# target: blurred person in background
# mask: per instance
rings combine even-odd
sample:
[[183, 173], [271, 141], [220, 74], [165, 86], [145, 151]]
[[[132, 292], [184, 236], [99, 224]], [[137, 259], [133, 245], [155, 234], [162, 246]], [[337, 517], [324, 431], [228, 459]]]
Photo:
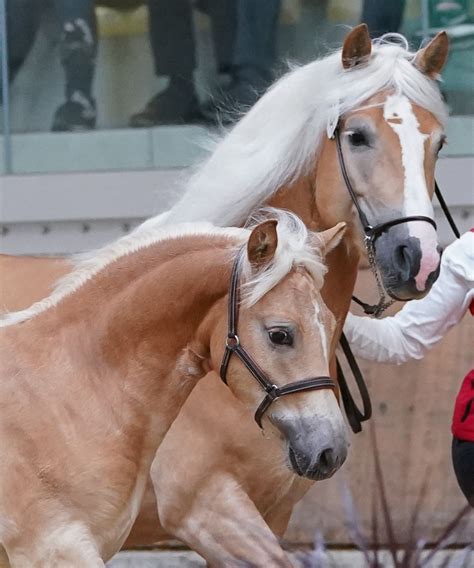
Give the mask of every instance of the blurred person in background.
[[13, 82], [18, 72], [22, 66], [33, 45], [39, 25], [41, 16], [38, 4], [35, 0], [7, 0], [5, 5], [6, 11], [7, 36], [8, 48], [8, 61], [9, 81]]
[[[427, 296], [420, 300], [413, 300], [405, 304], [397, 314], [380, 320], [355, 316], [349, 313], [344, 326], [344, 331], [356, 355], [372, 361], [401, 364], [411, 359], [420, 359], [443, 338], [450, 328], [459, 323], [469, 310], [474, 316], [474, 228], [447, 247], [442, 257], [440, 275]], [[452, 423], [452, 462], [458, 483], [470, 505], [474, 508], [474, 369], [471, 369], [464, 379], [456, 399]], [[442, 381], [443, 376], [435, 379]]]
[[390, 32], [398, 32], [401, 26], [406, 0], [364, 0], [361, 21], [367, 24], [371, 37], [374, 38]]
[[197, 66], [196, 53], [196, 40], [193, 19], [193, 7], [209, 15], [211, 22], [213, 44], [218, 74], [227, 74], [231, 72], [231, 62], [234, 46], [235, 20], [235, 0], [200, 0], [195, 3], [190, 0], [148, 0], [149, 18], [149, 33], [156, 75], [169, 77], [169, 83], [166, 89], [153, 96], [144, 109], [132, 116], [129, 123], [133, 127], [148, 127], [161, 124], [188, 123], [203, 120], [194, 82], [194, 72]]
[[[170, 80], [168, 87], [149, 101], [144, 110], [133, 116], [130, 121], [132, 126], [147, 126], [183, 122], [191, 122], [202, 119], [194, 86], [193, 73], [196, 66], [194, 30], [192, 19], [192, 4], [190, 0], [148, 0], [150, 36], [157, 75], [167, 75]], [[65, 75], [65, 100], [54, 113], [52, 131], [79, 131], [95, 128], [97, 118], [96, 104], [92, 91], [97, 52], [97, 26], [94, 6], [98, 4], [120, 9], [128, 9], [144, 3], [137, 0], [55, 0], [55, 9], [61, 26], [60, 56]], [[197, 6], [211, 16], [215, 48], [220, 72], [225, 72], [228, 68], [233, 47], [234, 13], [234, 0], [201, 0]]]
[[281, 0], [200, 0], [194, 6], [210, 15], [218, 74], [230, 75], [230, 85], [219, 89], [218, 93], [202, 106], [198, 102], [193, 75], [196, 67], [195, 46], [195, 34], [192, 22], [192, 2], [188, 0], [176, 0], [171, 4], [165, 0], [149, 0], [150, 22], [150, 37], [157, 75], [169, 76], [169, 86], [150, 100], [143, 110], [131, 117], [130, 124], [135, 127], [147, 127], [160, 124], [204, 121], [229, 123], [235, 119], [234, 109], [251, 107], [273, 80], [273, 70], [276, 54], [276, 33]]
[[97, 50], [97, 27], [94, 6], [94, 0], [55, 0], [55, 9], [60, 25], [60, 57], [65, 75], [65, 101], [57, 109], [53, 118], [52, 131], [75, 131], [88, 130], [95, 127], [97, 115], [96, 110], [96, 104], [92, 94], [92, 87], [96, 62]]
[[233, 54], [231, 72], [231, 81], [228, 87], [220, 90], [204, 107], [204, 112], [210, 120], [225, 123], [233, 122], [238, 116], [238, 111], [247, 110], [252, 106], [265, 91], [274, 79], [274, 69], [276, 58], [277, 29], [282, 0], [236, 0], [237, 10], [237, 17], [235, 39], [235, 46]]

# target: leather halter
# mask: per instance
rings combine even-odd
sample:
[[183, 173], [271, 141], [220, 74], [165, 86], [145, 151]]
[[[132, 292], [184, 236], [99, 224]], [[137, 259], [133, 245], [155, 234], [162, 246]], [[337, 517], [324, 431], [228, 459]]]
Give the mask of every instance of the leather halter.
[[366, 241], [369, 240], [374, 243], [378, 237], [392, 227], [401, 224], [413, 221], [422, 221], [427, 222], [433, 226], [437, 230], [436, 222], [431, 218], [426, 216], [420, 215], [409, 216], [397, 218], [386, 222], [380, 223], [374, 226], [370, 224], [367, 217], [359, 204], [356, 193], [348, 175], [341, 144], [340, 133], [340, 126], [338, 125], [335, 130], [335, 137], [340, 167], [342, 175], [350, 196], [356, 208], [366, 237]]
[[376, 250], [376, 240], [385, 232], [394, 226], [413, 221], [423, 221], [432, 225], [436, 231], [437, 229], [436, 222], [431, 218], [426, 216], [420, 215], [407, 216], [393, 219], [376, 225], [369, 223], [368, 219], [361, 207], [356, 193], [348, 175], [341, 144], [340, 133], [340, 126], [339, 122], [334, 132], [339, 163], [342, 175], [347, 189], [352, 201], [355, 206], [365, 235], [364, 242], [367, 252], [370, 267], [374, 275], [376, 282], [379, 295], [379, 301], [376, 305], [371, 305], [364, 302], [354, 296], [351, 298], [361, 306], [366, 314], [378, 317], [395, 301], [400, 299], [391, 293], [387, 292], [392, 299], [387, 301], [386, 296], [386, 291], [382, 283], [376, 262], [375, 256]]
[[237, 356], [267, 394], [256, 410], [254, 417], [259, 427], [262, 428], [262, 419], [264, 414], [275, 400], [289, 394], [311, 390], [330, 389], [336, 390], [336, 385], [329, 376], [302, 379], [279, 387], [272, 382], [242, 346], [237, 331], [239, 308], [239, 277], [242, 253], [239, 253], [233, 265], [229, 292], [228, 311], [228, 332], [225, 344], [225, 350], [220, 369], [220, 375], [223, 382], [227, 385], [227, 371], [230, 359], [233, 353]]
[[[352, 299], [362, 306], [366, 314], [378, 316], [393, 302], [385, 302], [384, 290], [380, 280], [375, 260], [375, 242], [378, 237], [393, 226], [406, 222], [418, 220], [429, 222], [436, 230], [436, 224], [433, 219], [423, 216], [413, 216], [396, 219], [373, 226], [369, 223], [367, 217], [361, 208], [346, 169], [340, 138], [340, 127], [338, 123], [334, 133], [341, 172], [346, 186], [358, 213], [365, 235], [365, 243], [368, 253], [368, 258], [378, 286], [380, 297], [379, 303], [375, 305], [370, 305], [353, 296]], [[360, 432], [362, 428], [362, 422], [369, 420], [372, 414], [372, 408], [369, 394], [363, 376], [344, 333], [341, 334], [340, 344], [356, 382], [362, 400], [363, 410], [359, 409], [352, 396], [349, 388], [340, 362], [336, 358], [338, 382], [343, 403], [349, 423], [354, 433]], [[460, 234], [439, 187], [435, 179], [435, 194], [448, 221], [455, 235], [458, 239]]]

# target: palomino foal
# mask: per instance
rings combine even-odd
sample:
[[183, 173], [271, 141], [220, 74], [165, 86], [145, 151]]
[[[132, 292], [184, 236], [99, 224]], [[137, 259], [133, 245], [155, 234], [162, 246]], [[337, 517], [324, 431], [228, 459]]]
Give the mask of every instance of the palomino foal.
[[[16, 314], [17, 324], [3, 326], [1, 338], [0, 423], [0, 540], [14, 568], [99, 567], [120, 549], [136, 518], [151, 464], [158, 446], [198, 379], [221, 364], [228, 327], [227, 308], [230, 274], [234, 258], [239, 254], [241, 303], [238, 324], [239, 339], [276, 385], [328, 375], [328, 353], [334, 339], [335, 321], [319, 296], [325, 270], [321, 256], [338, 244], [344, 231], [344, 223], [314, 236], [294, 214], [273, 212], [278, 220], [263, 221], [252, 229], [219, 229], [207, 224], [192, 224], [161, 232], [134, 249], [112, 255], [107, 247], [97, 255], [104, 255], [103, 266], [94, 272], [80, 266], [53, 296], [26, 314]], [[300, 468], [317, 470], [323, 478], [343, 463], [347, 449], [346, 431], [333, 389], [324, 389], [292, 394], [274, 402], [264, 415], [264, 424], [280, 433], [282, 457], [290, 445]], [[228, 387], [247, 407], [256, 409], [265, 393], [236, 356], [228, 361], [226, 376]], [[323, 455], [333, 453], [334, 463], [329, 472]]]

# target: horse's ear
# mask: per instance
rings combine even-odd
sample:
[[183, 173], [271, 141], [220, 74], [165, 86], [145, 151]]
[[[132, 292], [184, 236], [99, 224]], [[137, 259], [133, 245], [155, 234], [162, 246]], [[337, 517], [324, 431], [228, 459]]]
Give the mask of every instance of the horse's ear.
[[278, 244], [277, 227], [277, 220], [269, 220], [261, 223], [253, 229], [248, 241], [247, 248], [248, 260], [253, 268], [260, 268], [269, 263], [272, 259], [275, 253]]
[[333, 227], [322, 232], [316, 233], [315, 237], [315, 245], [322, 250], [321, 251], [324, 256], [336, 247], [341, 241], [345, 233], [347, 226], [346, 222], [339, 222]]
[[418, 51], [413, 60], [413, 64], [423, 73], [434, 79], [437, 78], [446, 62], [449, 50], [449, 39], [446, 32], [442, 31], [437, 34], [426, 46]]
[[344, 40], [342, 51], [342, 64], [344, 69], [350, 69], [368, 61], [371, 53], [372, 44], [367, 25], [362, 23], [351, 30]]

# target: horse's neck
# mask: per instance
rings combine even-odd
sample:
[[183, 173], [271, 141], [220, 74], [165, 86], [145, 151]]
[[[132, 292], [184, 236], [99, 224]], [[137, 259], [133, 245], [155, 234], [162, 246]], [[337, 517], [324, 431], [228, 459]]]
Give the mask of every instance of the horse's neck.
[[100, 362], [100, 383], [110, 382], [112, 392], [125, 384], [134, 391], [134, 396], [145, 403], [176, 385], [173, 381], [180, 381], [177, 376], [167, 385], [166, 377], [172, 375], [177, 365], [188, 370], [195, 381], [198, 377], [198, 358], [206, 353], [208, 338], [199, 334], [201, 324], [217, 300], [226, 294], [230, 269], [230, 242], [206, 237], [193, 237], [192, 243], [187, 239], [177, 239], [170, 243], [159, 243], [120, 259], [103, 270], [71, 295], [66, 297], [52, 310], [37, 317], [37, 327], [32, 319], [32, 330], [43, 336], [61, 335], [65, 360], [74, 359], [74, 363], [95, 382], [96, 366], [91, 361]]
[[[339, 321], [343, 322], [349, 308], [351, 296], [355, 285], [359, 255], [355, 242], [358, 237], [354, 229], [350, 226], [348, 233], [340, 245], [326, 257], [326, 261], [328, 268], [322, 292], [323, 299], [328, 307]], [[269, 202], [270, 206], [289, 209], [298, 215], [311, 230], [322, 230], [333, 226], [336, 222], [345, 220], [351, 222], [350, 209], [346, 212], [341, 212], [341, 218], [337, 213], [335, 218], [327, 219], [318, 207], [318, 201], [315, 194], [324, 183], [326, 192], [331, 193], [328, 185], [335, 181], [322, 179], [314, 172], [307, 176], [302, 176], [294, 182], [280, 189]]]

